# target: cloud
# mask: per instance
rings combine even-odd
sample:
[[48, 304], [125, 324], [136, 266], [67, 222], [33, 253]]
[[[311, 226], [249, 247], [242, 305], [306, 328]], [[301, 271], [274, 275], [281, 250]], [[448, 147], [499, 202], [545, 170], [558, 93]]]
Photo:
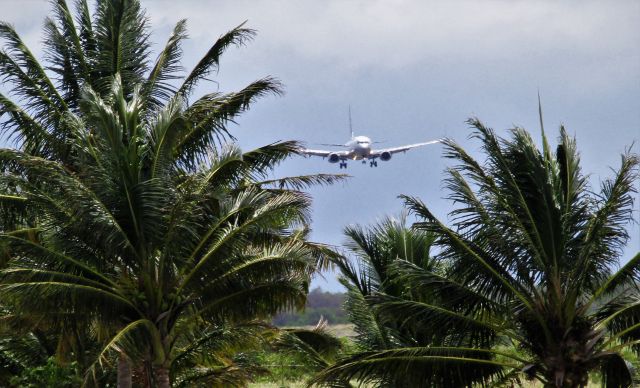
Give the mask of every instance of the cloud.
[[[235, 60], [232, 55], [229, 60], [234, 67], [260, 66], [269, 72], [319, 85], [327, 82], [332, 78], [374, 72], [419, 71], [434, 72], [439, 78], [472, 75], [497, 82], [515, 76], [520, 80], [528, 75], [536, 79], [543, 72], [550, 78], [560, 79], [570, 87], [583, 92], [596, 89], [622, 87], [626, 79], [637, 80], [640, 76], [640, 51], [637, 46], [640, 36], [637, 18], [640, 13], [640, 2], [621, 0], [613, 4], [599, 1], [510, 1], [496, 0], [420, 1], [416, 0], [290, 1], [256, 0], [223, 1], [185, 0], [179, 2], [167, 0], [143, 0], [154, 32], [152, 39], [160, 48], [176, 21], [182, 18], [188, 19], [188, 30], [195, 48], [187, 53], [188, 61], [195, 62], [189, 55], [202, 55], [202, 48], [226, 31], [248, 19], [247, 25], [260, 31], [257, 40]], [[16, 1], [4, 0], [2, 19], [13, 22], [34, 52], [40, 53], [42, 21], [50, 7], [45, 0]]]
[[237, 1], [209, 2], [190, 0], [178, 2], [162, 0], [145, 2], [151, 17], [162, 24], [174, 23], [179, 18], [188, 18], [190, 34], [198, 39], [210, 37], [248, 18], [249, 25], [260, 30], [260, 39], [268, 43], [263, 51], [264, 56], [279, 57], [278, 53], [292, 54], [317, 63], [332, 63], [335, 67], [349, 70], [370, 67], [400, 69], [432, 62], [456, 63], [462, 59], [489, 60], [504, 60], [516, 57], [531, 58], [538, 53], [569, 52], [578, 57], [587, 57], [596, 52], [608, 56], [623, 57], [635, 48], [640, 32], [636, 22], [640, 11], [640, 3], [629, 1], [616, 2], [614, 6], [606, 2], [440, 1], [379, 0], [375, 1]]
[[45, 0], [28, 0], [24, 1], [14, 0], [3, 0], [0, 4], [2, 11], [0, 14], [0, 21], [9, 23], [14, 26], [22, 38], [33, 52], [37, 54], [41, 52], [41, 43], [42, 39], [41, 35], [44, 19], [47, 15], [51, 7], [49, 1]]

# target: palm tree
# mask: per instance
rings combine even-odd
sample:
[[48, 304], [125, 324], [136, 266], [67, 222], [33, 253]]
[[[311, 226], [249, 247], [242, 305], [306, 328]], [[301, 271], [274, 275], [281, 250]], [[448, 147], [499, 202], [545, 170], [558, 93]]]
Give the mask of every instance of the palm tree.
[[[2, 177], [0, 208], [18, 220], [4, 223], [0, 240], [9, 262], [2, 272], [2, 299], [19, 319], [43, 317], [85, 324], [103, 347], [86, 378], [101, 364], [118, 359], [118, 386], [130, 386], [132, 373], [147, 385], [169, 386], [172, 370], [178, 376], [181, 366], [190, 365], [225, 333], [286, 308], [303, 306], [310, 276], [328, 250], [307, 241], [309, 198], [301, 190], [310, 184], [329, 183], [340, 177], [322, 175], [266, 180], [275, 165], [298, 151], [296, 142], [279, 142], [244, 154], [234, 145], [217, 146], [228, 140], [227, 123], [250, 106], [257, 96], [280, 92], [279, 83], [269, 77], [255, 82], [239, 92], [207, 94], [190, 103], [189, 99], [197, 83], [218, 67], [219, 57], [229, 45], [243, 44], [254, 31], [239, 27], [220, 37], [187, 77], [179, 77], [182, 40], [186, 37], [184, 20], [177, 24], [167, 44], [153, 64], [149, 60], [148, 26], [138, 0], [99, 1], [92, 17], [85, 1], [80, 1], [75, 23], [64, 0], [54, 3], [55, 19], [45, 22], [48, 67], [58, 78], [52, 81], [12, 28], [1, 23], [0, 32], [7, 50], [0, 52], [0, 70], [22, 105], [0, 95], [0, 114], [8, 116], [2, 123], [5, 134], [18, 139], [21, 150], [0, 149]], [[206, 361], [210, 376], [228, 371], [244, 376], [229, 365]], [[197, 337], [206, 348], [188, 348], [187, 343]]]
[[345, 228], [344, 233], [347, 238], [346, 248], [357, 260], [355, 265], [346, 257], [341, 257], [334, 261], [341, 274], [340, 282], [347, 290], [345, 306], [357, 334], [356, 342], [363, 351], [390, 349], [396, 347], [405, 340], [397, 328], [383, 321], [375, 310], [370, 298], [374, 295], [382, 293], [399, 297], [402, 293], [402, 289], [395, 281], [395, 275], [392, 271], [392, 264], [399, 260], [406, 260], [431, 271], [437, 263], [431, 259], [430, 252], [434, 237], [430, 234], [408, 228], [406, 222], [407, 213], [403, 213], [398, 219], [389, 217], [370, 227], [366, 228], [360, 225], [353, 225]]
[[[409, 209], [423, 219], [413, 227], [436, 235], [437, 260], [443, 264], [444, 272], [429, 270], [408, 262], [397, 262], [393, 268], [407, 292], [426, 295], [423, 301], [383, 294], [374, 297], [379, 312], [403, 328], [432, 330], [444, 336], [446, 346], [418, 346], [397, 351], [383, 351], [339, 363], [320, 376], [325, 379], [372, 375], [387, 376], [416, 373], [419, 368], [461, 365], [465, 368], [480, 370], [494, 382], [519, 381], [519, 376], [538, 379], [547, 387], [586, 387], [590, 371], [599, 371], [606, 387], [631, 386], [634, 374], [623, 350], [638, 351], [640, 340], [640, 296], [636, 283], [640, 267], [640, 253], [620, 267], [620, 257], [628, 237], [625, 226], [632, 218], [634, 184], [638, 177], [638, 157], [627, 153], [623, 155], [620, 167], [612, 178], [603, 181], [599, 194], [590, 190], [585, 176], [581, 173], [576, 143], [562, 127], [556, 153], [552, 153], [543, 131], [543, 150], [539, 150], [527, 132], [520, 128], [512, 129], [512, 139], [501, 139], [477, 120], [470, 120], [488, 158], [481, 165], [453, 141], [445, 141], [446, 156], [459, 163], [448, 171], [446, 186], [451, 193], [449, 198], [459, 206], [449, 214], [454, 223], [450, 228], [435, 217], [425, 204], [415, 198], [403, 197]], [[470, 379], [454, 386], [471, 385], [478, 382]], [[463, 340], [457, 343], [456, 334], [462, 334]], [[414, 386], [431, 386], [424, 381]], [[436, 386], [452, 386], [444, 381]], [[501, 367], [491, 372], [490, 367]]]
[[[174, 357], [174, 346], [182, 335], [201, 328], [201, 324], [220, 326], [266, 317], [282, 309], [302, 306], [320, 248], [305, 241], [304, 235], [294, 228], [308, 223], [309, 199], [300, 191], [265, 187], [255, 180], [280, 160], [296, 150], [297, 144], [289, 142], [274, 144], [243, 154], [230, 145], [192, 173], [186, 173], [181, 165], [166, 160], [175, 156], [159, 149], [159, 145], [171, 149], [171, 145], [155, 141], [162, 131], [178, 131], [182, 121], [179, 109], [171, 105], [150, 122], [135, 122], [140, 116], [137, 95], [126, 103], [117, 77], [110, 100], [104, 100], [88, 89], [83, 116], [70, 116], [67, 122], [75, 136], [70, 148], [76, 161], [69, 170], [61, 164], [14, 150], [0, 150], [0, 165], [20, 198], [38, 217], [38, 223], [31, 228], [12, 231], [0, 236], [12, 258], [2, 276], [2, 294], [16, 310], [24, 314], [82, 314], [95, 320], [109, 340], [101, 353], [102, 360], [111, 351], [122, 351], [130, 360], [147, 363], [157, 386], [169, 386], [169, 373]], [[38, 241], [30, 240], [26, 232], [37, 230]], [[5, 199], [3, 206], [10, 207], [13, 201]], [[126, 139], [137, 139], [127, 145]], [[304, 179], [293, 182], [304, 184]]]
[[483, 382], [500, 371], [496, 366], [478, 369], [452, 364], [442, 367], [436, 364], [416, 364], [411, 370], [401, 369], [394, 373], [378, 368], [381, 356], [387, 361], [394, 357], [405, 357], [406, 350], [427, 347], [433, 349], [459, 344], [472, 339], [460, 332], [455, 335], [445, 336], [438, 322], [415, 325], [406, 324], [410, 316], [387, 312], [383, 308], [388, 300], [407, 300], [417, 304], [434, 302], [434, 296], [424, 292], [419, 288], [406, 286], [397, 269], [399, 263], [407, 264], [432, 273], [443, 273], [444, 264], [433, 259], [429, 252], [436, 236], [432, 233], [410, 228], [406, 225], [406, 214], [402, 214], [399, 219], [387, 218], [370, 227], [350, 226], [345, 229], [345, 234], [348, 238], [347, 247], [357, 261], [354, 265], [346, 258], [337, 259], [336, 264], [342, 274], [341, 282], [347, 289], [346, 309], [357, 333], [355, 340], [358, 350], [354, 353], [341, 358], [333, 365], [314, 378], [312, 383], [338, 385], [354, 379], [361, 383], [372, 383], [377, 386], [396, 387], [435, 386], [441, 385], [460, 386], [469, 381]]

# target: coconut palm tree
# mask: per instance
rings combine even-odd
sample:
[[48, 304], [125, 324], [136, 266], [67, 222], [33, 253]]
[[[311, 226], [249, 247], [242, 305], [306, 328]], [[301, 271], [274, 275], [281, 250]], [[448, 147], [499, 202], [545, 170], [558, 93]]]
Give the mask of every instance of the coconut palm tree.
[[[103, 361], [111, 351], [120, 351], [137, 366], [147, 365], [157, 386], [169, 386], [169, 373], [174, 357], [174, 346], [182, 336], [205, 325], [222, 326], [268, 316], [284, 308], [302, 307], [320, 248], [305, 241], [305, 234], [294, 229], [308, 223], [309, 200], [302, 192], [280, 188], [258, 181], [276, 163], [298, 149], [293, 142], [273, 144], [244, 154], [232, 145], [222, 149], [192, 173], [187, 173], [181, 163], [175, 163], [175, 154], [167, 152], [179, 138], [166, 132], [179, 132], [185, 124], [179, 104], [170, 104], [151, 121], [143, 121], [140, 109], [142, 99], [136, 94], [126, 102], [120, 80], [115, 77], [112, 95], [105, 100], [88, 88], [81, 103], [82, 115], [69, 115], [66, 120], [74, 139], [69, 148], [74, 157], [71, 167], [15, 150], [0, 150], [0, 165], [16, 194], [1, 203], [7, 209], [16, 201], [38, 216], [34, 226], [5, 233], [0, 238], [12, 257], [2, 276], [2, 294], [15, 310], [23, 314], [82, 314], [100, 325], [100, 333], [107, 341], [100, 355]], [[304, 184], [309, 180], [301, 178], [278, 183]], [[38, 237], [35, 242], [27, 235], [35, 230]]]
[[[441, 385], [460, 386], [469, 381], [481, 383], [500, 373], [500, 368], [495, 365], [487, 365], [484, 369], [452, 364], [441, 366], [434, 363], [414, 365], [412, 369], [400, 369], [395, 374], [379, 368], [380, 356], [388, 360], [395, 354], [401, 355], [409, 349], [428, 347], [434, 351], [453, 344], [474, 343], [472, 333], [453, 329], [448, 336], [438, 322], [410, 325], [403, 322], [411, 320], [410, 316], [387, 313], [383, 308], [388, 299], [410, 301], [414, 303], [435, 303], [434, 296], [413, 285], [407, 286], [396, 269], [399, 263], [405, 263], [432, 273], [443, 273], [445, 264], [433, 259], [430, 252], [435, 237], [432, 233], [409, 228], [406, 223], [406, 213], [399, 218], [387, 218], [370, 227], [350, 226], [345, 229], [345, 234], [348, 238], [347, 247], [358, 262], [353, 263], [347, 258], [336, 259], [336, 266], [340, 269], [342, 283], [347, 289], [346, 309], [357, 333], [355, 340], [358, 350], [354, 353], [341, 358], [333, 365], [314, 378], [312, 383], [336, 386], [355, 379], [360, 383], [370, 383], [376, 386], [395, 387], [436, 386]], [[478, 355], [488, 361], [486, 356]]]
[[344, 233], [347, 238], [346, 246], [351, 256], [356, 258], [356, 264], [352, 263], [348, 257], [340, 257], [334, 261], [341, 274], [340, 281], [347, 290], [345, 306], [357, 334], [356, 341], [360, 348], [367, 351], [389, 349], [394, 347], [403, 341], [402, 335], [394, 325], [389, 325], [378, 315], [370, 301], [371, 296], [382, 293], [399, 297], [403, 290], [394, 280], [395, 275], [391, 270], [393, 263], [399, 260], [409, 261], [421, 267], [432, 270], [436, 264], [431, 258], [430, 249], [433, 242], [433, 236], [427, 233], [410, 229], [406, 223], [407, 214], [403, 213], [399, 218], [388, 217], [370, 227], [364, 227], [360, 225], [352, 225], [345, 228]]
[[[229, 46], [242, 44], [255, 33], [241, 26], [220, 37], [187, 76], [180, 76], [181, 42], [186, 38], [185, 21], [180, 21], [155, 61], [150, 61], [148, 25], [138, 0], [99, 1], [92, 16], [85, 1], [78, 1], [75, 21], [65, 1], [54, 2], [54, 19], [45, 21], [47, 66], [41, 65], [9, 24], [0, 24], [0, 35], [6, 46], [0, 53], [0, 70], [18, 102], [0, 94], [0, 112], [4, 134], [17, 140], [20, 150], [0, 149], [1, 181], [0, 208], [13, 219], [3, 220], [2, 253], [10, 261], [2, 273], [2, 301], [17, 319], [39, 322], [40, 317], [86, 325], [103, 346], [87, 378], [100, 365], [118, 359], [118, 386], [131, 386], [131, 374], [147, 385], [170, 386], [171, 372], [198, 359], [192, 355], [206, 350], [186, 347], [187, 339], [200, 338], [206, 346], [237, 325], [246, 325], [277, 311], [302, 305], [311, 273], [327, 250], [307, 241], [309, 198], [301, 190], [309, 184], [330, 183], [337, 177], [324, 175], [266, 180], [276, 164], [298, 151], [296, 142], [279, 142], [243, 154], [235, 145], [221, 145], [231, 137], [226, 125], [262, 95], [281, 92], [278, 82], [267, 77], [231, 94], [211, 93], [190, 101], [194, 88], [218, 65], [220, 56]], [[207, 362], [211, 376], [228, 370], [245, 377], [229, 365]]]
[[[587, 179], [581, 172], [576, 142], [561, 127], [559, 142], [554, 154], [543, 132], [543, 148], [539, 150], [528, 133], [522, 128], [512, 129], [510, 139], [502, 139], [476, 119], [470, 121], [486, 155], [485, 163], [478, 162], [453, 141], [445, 141], [446, 156], [458, 163], [448, 171], [446, 186], [450, 192], [449, 199], [458, 205], [450, 214], [452, 225], [448, 226], [434, 216], [427, 206], [417, 198], [403, 197], [409, 209], [423, 219], [413, 227], [435, 234], [438, 253], [434, 258], [445, 265], [442, 274], [408, 262], [395, 262], [393, 269], [409, 295], [422, 294], [426, 297], [420, 300], [381, 293], [371, 298], [379, 313], [406, 330], [431, 330], [444, 336], [444, 346], [417, 346], [371, 353], [340, 362], [324, 372], [319, 380], [368, 376], [419, 375], [421, 368], [461, 366], [468, 370], [477, 369], [495, 383], [519, 380], [521, 376], [539, 380], [546, 387], [585, 387], [591, 371], [600, 371], [604, 387], [630, 386], [635, 376], [623, 350], [638, 351], [640, 340], [640, 295], [636, 284], [640, 268], [640, 253], [621, 266], [620, 258], [629, 235], [625, 228], [632, 217], [634, 186], [638, 177], [638, 157], [628, 153], [622, 156], [621, 165], [612, 178], [605, 180], [597, 193], [590, 189]], [[434, 383], [418, 378], [413, 386], [452, 386], [449, 381]], [[468, 379], [453, 386], [474, 385], [478, 380]]]

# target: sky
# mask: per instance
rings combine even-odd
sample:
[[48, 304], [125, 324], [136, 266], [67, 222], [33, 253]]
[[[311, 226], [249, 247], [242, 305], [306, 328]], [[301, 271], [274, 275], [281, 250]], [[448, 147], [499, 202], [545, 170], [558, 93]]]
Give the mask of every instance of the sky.
[[[316, 149], [319, 143], [343, 143], [349, 138], [348, 109], [350, 105], [356, 135], [367, 135], [386, 148], [448, 136], [481, 160], [478, 143], [469, 137], [468, 117], [477, 117], [503, 137], [515, 126], [525, 127], [539, 140], [537, 95], [541, 96], [546, 133], [554, 145], [561, 124], [577, 139], [584, 172], [589, 174], [594, 191], [620, 165], [620, 155], [640, 138], [640, 22], [640, 2], [636, 1], [445, 1], [395, 0], [261, 1], [141, 0], [150, 20], [154, 49], [160, 50], [178, 19], [186, 18], [190, 39], [184, 46], [184, 65], [189, 70], [221, 34], [246, 21], [246, 26], [258, 31], [256, 38], [243, 47], [228, 49], [212, 82], [200, 86], [199, 93], [238, 90], [252, 81], [268, 75], [278, 78], [285, 86], [285, 95], [262, 98], [230, 128], [241, 146], [247, 150], [280, 140], [299, 140]], [[352, 161], [347, 171], [352, 177], [345, 183], [309, 190], [313, 198], [313, 240], [338, 246], [344, 243], [343, 228], [350, 224], [370, 225], [388, 215], [397, 216], [402, 210], [399, 194], [418, 196], [445, 222], [451, 205], [442, 186], [443, 171], [451, 164], [442, 157], [440, 145], [432, 145], [395, 156], [374, 168]], [[50, 8], [45, 0], [2, 0], [0, 19], [13, 23], [32, 51], [41, 57], [42, 23]], [[278, 176], [344, 172], [319, 158], [297, 158], [285, 162], [275, 171]], [[640, 229], [636, 224], [628, 227], [632, 238], [623, 255], [623, 262], [640, 250]], [[332, 272], [312, 284], [334, 291], [342, 289]], [[635, 219], [639, 221], [637, 197]], [[639, 153], [637, 143], [631, 150]]]

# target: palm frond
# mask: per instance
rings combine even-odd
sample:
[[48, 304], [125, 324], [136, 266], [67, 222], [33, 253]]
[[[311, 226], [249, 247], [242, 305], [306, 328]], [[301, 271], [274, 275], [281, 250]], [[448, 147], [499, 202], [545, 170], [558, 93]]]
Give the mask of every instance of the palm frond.
[[342, 348], [342, 344], [340, 340], [326, 331], [326, 321], [321, 319], [314, 329], [286, 329], [282, 332], [275, 345], [277, 350], [282, 351], [301, 357], [308, 363], [319, 370], [328, 367]]
[[[94, 361], [85, 372], [85, 383], [89, 382], [96, 375], [98, 368], [104, 368], [122, 353], [134, 359], [139, 359], [143, 357], [145, 352], [151, 348], [162, 353], [162, 347], [157, 330], [153, 322], [145, 319], [132, 320], [133, 321], [121, 329], [104, 345]], [[141, 348], [140, 343], [147, 345]]]
[[494, 343], [497, 333], [507, 334], [501, 327], [505, 323], [493, 322], [485, 317], [477, 317], [471, 314], [449, 310], [434, 304], [398, 298], [382, 294], [377, 294], [367, 298], [384, 323], [397, 324], [400, 329], [406, 329], [412, 332], [418, 331], [423, 335], [432, 337], [436, 343], [442, 341], [450, 345], [483, 348], [488, 348]]
[[245, 279], [255, 283], [291, 274], [310, 273], [312, 265], [308, 258], [308, 251], [303, 243], [295, 243], [286, 245], [275, 244], [259, 249], [250, 247], [239, 254], [228, 263], [217, 263], [214, 276], [208, 276], [208, 271], [203, 270], [199, 272], [201, 277], [200, 281], [205, 282], [207, 289], [214, 288], [220, 288], [221, 294], [239, 279]]
[[218, 387], [243, 388], [247, 386], [247, 382], [253, 380], [258, 376], [268, 374], [268, 370], [258, 365], [248, 363], [243, 360], [237, 361], [225, 366], [192, 369], [179, 376], [175, 386], [188, 388], [195, 387], [201, 388]]
[[421, 300], [434, 301], [441, 307], [445, 307], [454, 311], [464, 311], [482, 315], [490, 316], [494, 314], [499, 315], [506, 306], [507, 301], [497, 301], [489, 298], [471, 288], [457, 282], [452, 277], [447, 274], [440, 274], [429, 271], [412, 263], [402, 260], [398, 260], [391, 265], [391, 269], [395, 283], [410, 285], [407, 290], [411, 295], [419, 296]]
[[633, 376], [635, 375], [635, 371], [631, 363], [623, 358], [618, 354], [611, 354], [603, 358], [600, 371], [602, 378], [602, 386], [606, 388], [618, 388], [616, 387], [624, 388], [633, 386]]
[[[9, 80], [17, 86], [13, 90], [23, 94], [23, 96], [31, 99], [30, 103], [35, 108], [39, 103], [42, 108], [48, 107], [54, 112], [65, 111], [67, 107], [63, 99], [59, 94], [43, 68], [25, 44], [12, 26], [4, 22], [0, 22], [0, 38], [4, 40], [6, 51], [0, 52], [0, 64], [5, 80]], [[41, 111], [42, 114], [46, 113]]]
[[638, 273], [638, 268], [640, 265], [640, 252], [639, 252], [617, 271], [608, 278], [593, 294], [591, 300], [594, 301], [601, 296], [607, 293], [612, 292], [622, 285], [627, 284], [625, 283], [636, 281], [640, 275]]
[[344, 278], [341, 278], [341, 282], [347, 290], [347, 295], [344, 306], [350, 320], [354, 325], [354, 330], [356, 333], [356, 341], [361, 348], [368, 351], [388, 349], [394, 347], [398, 343], [397, 339], [399, 336], [396, 329], [390, 326], [385, 325], [379, 317], [374, 311], [373, 308], [358, 288]]
[[484, 288], [481, 292], [486, 295], [498, 295], [498, 298], [503, 298], [507, 299], [511, 294], [519, 300], [531, 310], [531, 301], [528, 299], [526, 289], [523, 289], [523, 285], [515, 280], [510, 273], [497, 263], [493, 256], [483, 252], [480, 248], [457, 233], [447, 227], [434, 217], [425, 205], [420, 200], [405, 196], [401, 196], [404, 200], [406, 205], [409, 209], [425, 219], [425, 221], [415, 224], [415, 227], [436, 233], [438, 236], [437, 245], [443, 245], [450, 252], [449, 255], [459, 257], [466, 257], [468, 260], [477, 264], [474, 268], [483, 271], [480, 273], [493, 281], [483, 283]]
[[45, 23], [45, 33], [49, 38], [44, 42], [47, 49], [47, 57], [50, 63], [48, 69], [57, 74], [60, 86], [63, 91], [64, 100], [71, 109], [76, 108], [80, 95], [80, 88], [83, 83], [90, 81], [90, 70], [80, 37], [69, 8], [65, 0], [56, 0], [53, 4], [53, 9], [58, 25], [49, 19]]
[[39, 365], [44, 365], [48, 357], [52, 355], [49, 351], [33, 333], [29, 333], [19, 336], [8, 335], [0, 337], [0, 371], [4, 372], [3, 375], [7, 372], [13, 375], [18, 375], [24, 370]]
[[224, 51], [230, 46], [235, 46], [242, 45], [249, 40], [251, 40], [255, 34], [254, 30], [243, 28], [244, 23], [239, 26], [226, 33], [216, 40], [216, 41], [206, 54], [198, 63], [184, 81], [178, 92], [186, 98], [191, 94], [194, 87], [212, 71], [217, 71], [219, 64], [220, 58]]
[[[245, 191], [244, 195], [238, 196], [225, 216], [220, 220], [223, 222], [227, 219], [235, 224], [226, 225], [219, 221], [211, 226], [208, 232], [204, 233], [201, 242], [194, 249], [189, 261], [193, 263], [193, 267], [185, 277], [184, 284], [188, 285], [191, 280], [197, 280], [202, 275], [200, 271], [205, 270], [211, 266], [220, 263], [216, 260], [222, 252], [224, 258], [225, 249], [230, 244], [245, 243], [239, 239], [244, 233], [250, 232], [263, 223], [274, 226], [274, 221], [281, 222], [286, 214], [290, 212], [298, 218], [307, 206], [306, 199], [292, 193], [283, 193], [271, 199], [263, 193], [256, 194], [251, 191]], [[246, 206], [253, 204], [261, 204], [243, 223], [238, 223], [239, 219], [233, 220], [233, 215], [248, 210], [254, 209]], [[291, 226], [291, 219], [284, 218], [285, 222]]]
[[281, 86], [279, 82], [271, 78], [265, 78], [254, 82], [238, 92], [221, 95], [217, 93], [205, 95], [190, 105], [184, 113], [186, 121], [193, 124], [190, 129], [180, 140], [176, 147], [177, 158], [188, 168], [193, 169], [202, 161], [214, 144], [222, 144], [225, 138], [233, 138], [227, 128], [227, 124], [240, 114], [248, 110], [250, 106], [256, 99], [269, 94], [281, 94]]
[[[78, 34], [81, 46], [83, 52], [88, 54], [87, 62], [90, 66], [94, 61], [91, 54], [96, 52], [97, 48], [97, 43], [90, 12], [88, 5], [87, 0], [75, 0], [75, 9], [77, 10], [76, 21], [78, 25]], [[96, 87], [92, 82], [94, 78], [89, 78], [88, 82], [91, 87]]]
[[182, 100], [178, 97], [169, 101], [169, 102], [156, 116], [150, 127], [150, 143], [153, 154], [151, 157], [152, 162], [151, 173], [152, 177], [166, 176], [168, 169], [172, 167], [175, 162], [173, 151], [177, 140], [185, 129], [186, 125], [182, 116]]
[[[73, 311], [82, 311], [92, 316], [97, 312], [104, 313], [108, 311], [114, 314], [129, 314], [136, 309], [129, 301], [114, 293], [101, 287], [76, 283], [77, 277], [70, 282], [58, 281], [48, 281], [36, 278], [30, 282], [21, 282], [10, 279], [11, 272], [3, 271], [2, 278], [7, 284], [0, 286], [0, 294], [9, 299], [12, 305], [24, 312], [53, 312], [62, 310]], [[67, 279], [71, 279], [69, 275], [64, 275]]]
[[312, 379], [311, 383], [321, 386], [326, 382], [355, 380], [362, 384], [389, 384], [397, 386], [425, 387], [436, 386], [447, 386], [468, 387], [476, 385], [486, 385], [502, 376], [504, 368], [517, 368], [519, 363], [497, 361], [493, 358], [494, 352], [474, 349], [454, 348], [424, 347], [420, 348], [402, 348], [376, 352], [366, 352], [344, 358]]
[[84, 278], [90, 280], [96, 280], [105, 285], [115, 286], [114, 282], [102, 273], [83, 261], [81, 261], [45, 246], [36, 243], [30, 240], [12, 235], [8, 235], [0, 234], [0, 240], [6, 248], [10, 249], [13, 256], [17, 258], [24, 257], [29, 261], [37, 263], [38, 266], [48, 266], [55, 269], [80, 275]]
[[[632, 155], [623, 155], [620, 169], [613, 179], [605, 180], [602, 184], [601, 193], [598, 208], [588, 221], [579, 237], [583, 242], [579, 255], [580, 259], [578, 263], [580, 270], [574, 282], [585, 282], [587, 286], [593, 289], [603, 282], [602, 275], [608, 275], [611, 265], [617, 262], [629, 238], [625, 227], [633, 218], [633, 195], [636, 191], [634, 186], [638, 177], [638, 158]], [[623, 278], [619, 277], [615, 280], [608, 278], [606, 282], [615, 287]]]
[[546, 177], [546, 165], [541, 162], [541, 156], [529, 134], [521, 128], [512, 129], [513, 141], [503, 140], [505, 147], [500, 147], [500, 140], [491, 128], [485, 127], [478, 119], [472, 119], [468, 121], [477, 131], [476, 135], [481, 141], [488, 158], [489, 170], [494, 177], [497, 191], [496, 196], [504, 210], [500, 214], [508, 216], [507, 220], [514, 225], [513, 230], [518, 231], [531, 254], [529, 256], [534, 259], [539, 271], [545, 274], [558, 265], [558, 251], [562, 245], [556, 241], [559, 228], [559, 216], [556, 210], [552, 188]]
[[[157, 108], [164, 102], [169, 101], [176, 93], [177, 89], [172, 85], [171, 81], [179, 78], [179, 72], [183, 69], [180, 63], [182, 56], [182, 50], [181, 45], [183, 40], [187, 38], [186, 29], [186, 20], [184, 19], [177, 23], [162, 51], [157, 58], [143, 87], [143, 93], [147, 98], [147, 104], [152, 108]], [[178, 94], [181, 99], [182, 94]]]
[[256, 183], [258, 185], [262, 187], [275, 187], [279, 189], [300, 191], [315, 186], [327, 186], [346, 181], [346, 180], [352, 177], [346, 174], [324, 174], [319, 174], [287, 177], [268, 180], [262, 180]]
[[263, 318], [270, 317], [281, 311], [300, 310], [305, 304], [309, 281], [307, 276], [290, 276], [254, 284], [240, 283], [228, 288], [225, 294], [221, 296], [217, 291], [216, 296], [203, 293], [202, 297], [203, 305], [198, 312], [198, 316], [218, 321], [241, 321], [254, 318]]
[[[41, 195], [36, 191], [28, 197], [30, 201], [36, 201], [39, 206], [45, 207], [50, 211], [49, 215], [54, 217], [51, 221], [63, 221], [65, 226], [73, 230], [75, 235], [82, 238], [89, 246], [102, 247], [108, 249], [124, 249], [120, 253], [128, 252], [125, 256], [136, 256], [136, 251], [128, 235], [123, 229], [117, 219], [93, 191], [75, 177], [68, 174], [59, 164], [42, 159], [26, 155], [18, 151], [8, 150], [0, 150], [0, 164], [5, 170], [13, 171], [17, 174], [26, 174], [43, 189], [57, 187], [56, 191], [49, 191], [49, 195], [45, 196]], [[70, 202], [74, 203], [74, 207], [68, 207], [63, 204]], [[68, 222], [75, 219], [75, 223]], [[23, 180], [24, 184], [29, 184]]]
[[299, 143], [294, 141], [287, 141], [283, 142], [277, 142], [243, 153], [243, 159], [253, 173], [256, 180], [264, 177], [276, 167], [280, 163], [291, 156], [296, 153], [299, 148]]
[[57, 83], [60, 85], [62, 96], [70, 109], [76, 109], [80, 94], [80, 86], [81, 82], [74, 66], [75, 65], [72, 50], [68, 41], [69, 37], [64, 35], [58, 28], [53, 20], [46, 18], [44, 28], [47, 39], [46, 58], [50, 64], [47, 69], [55, 75]]
[[38, 156], [48, 157], [53, 159], [60, 158], [64, 151], [65, 147], [63, 140], [56, 137], [52, 134], [39, 122], [7, 97], [0, 93], [0, 119], [5, 113], [8, 117], [0, 123], [1, 134], [6, 136], [7, 140], [12, 140], [21, 145], [26, 152]]
[[94, 82], [92, 86], [101, 94], [105, 94], [109, 91], [113, 78], [117, 73], [121, 77], [124, 90], [124, 97], [129, 98], [133, 93], [134, 86], [141, 83], [148, 68], [148, 61], [150, 46], [147, 19], [138, 1], [115, 0], [113, 1], [97, 3], [93, 29], [96, 42], [95, 61], [92, 65]]

